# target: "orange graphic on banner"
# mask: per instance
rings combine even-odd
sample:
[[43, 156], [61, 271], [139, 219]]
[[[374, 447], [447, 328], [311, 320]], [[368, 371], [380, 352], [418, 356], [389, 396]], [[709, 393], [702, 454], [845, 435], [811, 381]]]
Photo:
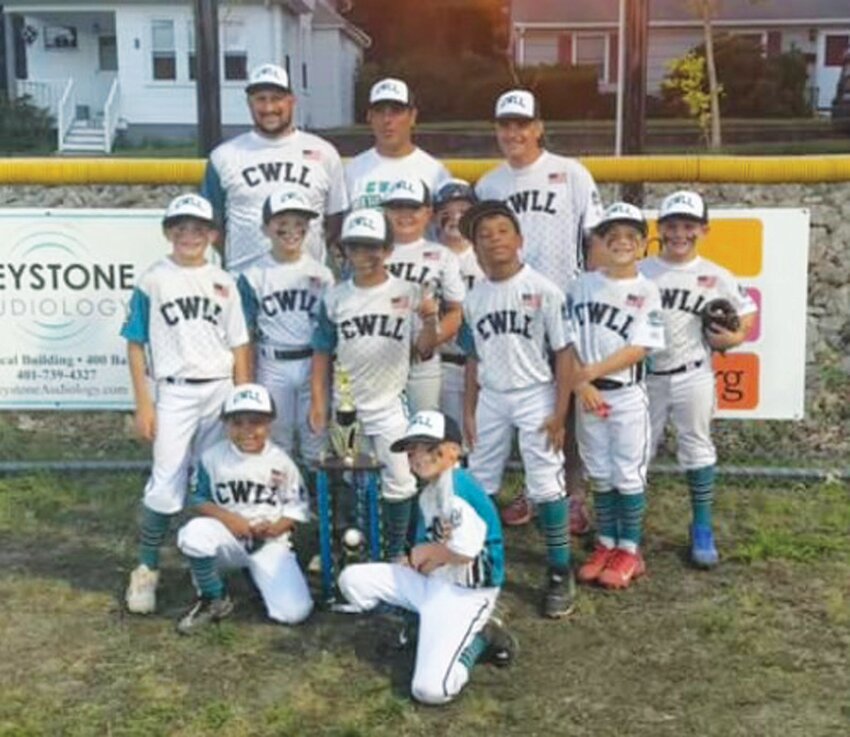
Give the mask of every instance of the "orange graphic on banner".
[[[711, 221], [709, 233], [699, 246], [699, 254], [726, 268], [739, 277], [751, 277], [761, 274], [763, 259], [763, 225], [760, 219], [719, 219]], [[650, 245], [648, 251], [648, 255], [656, 255], [660, 249], [656, 221], [652, 219], [649, 223], [649, 233]]]
[[720, 354], [713, 354], [713, 367], [716, 381], [717, 405], [719, 409], [738, 410], [747, 410], [756, 408], [759, 403], [759, 356], [752, 353], [731, 353], [726, 355]]

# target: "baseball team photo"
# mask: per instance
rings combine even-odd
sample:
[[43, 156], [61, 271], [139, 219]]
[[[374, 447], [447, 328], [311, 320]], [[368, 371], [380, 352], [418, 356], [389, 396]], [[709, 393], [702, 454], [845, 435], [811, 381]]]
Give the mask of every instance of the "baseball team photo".
[[850, 13], [842, 2], [667, 0], [556, 3], [548, 0], [320, 0], [48, 3], [16, 0], [0, 9], [5, 36], [0, 113], [0, 723], [0, 736], [73, 735], [513, 735], [838, 737], [850, 729], [850, 142], [840, 125], [842, 96], [850, 95]]

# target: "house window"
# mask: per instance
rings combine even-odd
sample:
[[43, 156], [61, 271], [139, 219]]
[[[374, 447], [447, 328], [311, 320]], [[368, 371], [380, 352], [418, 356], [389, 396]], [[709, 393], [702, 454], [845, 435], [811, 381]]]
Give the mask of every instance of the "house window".
[[197, 80], [197, 64], [195, 42], [195, 27], [193, 21], [187, 21], [187, 56], [188, 76], [190, 80]]
[[825, 38], [825, 66], [830, 67], [841, 67], [843, 62], [844, 55], [850, 46], [850, 35], [827, 35]]
[[575, 40], [575, 63], [578, 65], [593, 66], [597, 68], [597, 78], [606, 82], [606, 37], [603, 35], [581, 35], [577, 34]]
[[247, 48], [244, 23], [240, 21], [228, 21], [223, 24], [223, 42], [224, 80], [247, 80]]
[[154, 80], [176, 80], [176, 61], [174, 24], [173, 20], [152, 20], [152, 71]]
[[113, 35], [98, 36], [98, 49], [99, 71], [117, 71], [118, 67], [116, 37]]

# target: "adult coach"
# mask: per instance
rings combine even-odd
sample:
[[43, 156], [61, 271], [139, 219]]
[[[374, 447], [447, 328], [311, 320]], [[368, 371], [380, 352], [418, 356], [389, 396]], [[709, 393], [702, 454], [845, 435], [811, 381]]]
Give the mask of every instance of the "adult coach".
[[[497, 143], [506, 161], [479, 179], [475, 191], [480, 200], [505, 200], [516, 214], [524, 238], [523, 261], [551, 280], [565, 293], [568, 284], [585, 266], [585, 237], [601, 218], [602, 204], [596, 185], [589, 171], [577, 160], [553, 154], [543, 147], [544, 128], [537, 99], [529, 90], [513, 89], [499, 96], [495, 108], [495, 128]], [[569, 431], [567, 453], [568, 489], [575, 499], [580, 498], [580, 468], [573, 433]], [[509, 525], [525, 524], [533, 517], [531, 507], [524, 494], [503, 511], [503, 521]], [[574, 502], [573, 531], [579, 531], [583, 512]]]
[[296, 102], [286, 70], [274, 64], [264, 64], [251, 71], [246, 89], [247, 101], [253, 122], [253, 129], [218, 146], [210, 155], [201, 190], [202, 194], [211, 201], [225, 233], [224, 250], [225, 264], [231, 272], [240, 272], [269, 252], [270, 240], [261, 232], [263, 203], [272, 193], [283, 189], [298, 192], [323, 216], [312, 221], [304, 249], [320, 263], [325, 262], [327, 242], [337, 239], [343, 213], [348, 207], [342, 164], [337, 150], [327, 140], [295, 128], [293, 115]]
[[431, 192], [435, 192], [444, 181], [450, 179], [450, 174], [444, 165], [414, 144], [412, 137], [418, 114], [411, 91], [405, 82], [399, 79], [387, 78], [374, 83], [370, 91], [367, 119], [374, 135], [374, 146], [350, 160], [345, 167], [345, 179], [351, 203], [355, 207], [373, 207], [380, 206], [384, 197], [396, 182], [406, 179], [418, 179], [423, 181]]

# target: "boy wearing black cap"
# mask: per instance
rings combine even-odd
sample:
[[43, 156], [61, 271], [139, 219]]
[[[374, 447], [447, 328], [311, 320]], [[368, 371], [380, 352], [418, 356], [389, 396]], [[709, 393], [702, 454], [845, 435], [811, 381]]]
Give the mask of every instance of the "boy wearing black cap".
[[424, 411], [415, 415], [403, 436], [391, 445], [394, 451], [407, 453], [412, 471], [426, 484], [419, 497], [416, 542], [405, 560], [395, 563], [367, 563], [345, 567], [339, 579], [340, 590], [359, 611], [370, 610], [382, 602], [418, 613], [420, 620], [415, 668], [411, 688], [414, 698], [426, 704], [444, 704], [456, 697], [468, 680], [473, 664], [485, 654], [499, 665], [509, 665], [515, 646], [513, 638], [491, 617], [504, 577], [504, 551], [499, 517], [491, 500], [470, 474], [458, 467], [462, 438], [456, 422], [437, 411]]
[[[528, 493], [539, 509], [538, 520], [546, 540], [548, 571], [542, 606], [544, 616], [557, 619], [573, 611], [575, 589], [571, 566], [569, 527], [569, 510], [564, 483], [562, 447], [569, 395], [566, 383], [567, 357], [563, 320], [564, 296], [555, 284], [529, 266], [521, 263], [519, 256], [523, 241], [515, 212], [501, 200], [486, 200], [469, 209], [460, 223], [463, 234], [472, 241], [488, 279], [476, 284], [466, 298], [460, 343], [466, 352], [465, 438], [472, 448], [468, 468], [491, 496], [498, 493], [510, 451], [513, 428], [517, 428]], [[554, 353], [554, 368], [549, 353]]]

